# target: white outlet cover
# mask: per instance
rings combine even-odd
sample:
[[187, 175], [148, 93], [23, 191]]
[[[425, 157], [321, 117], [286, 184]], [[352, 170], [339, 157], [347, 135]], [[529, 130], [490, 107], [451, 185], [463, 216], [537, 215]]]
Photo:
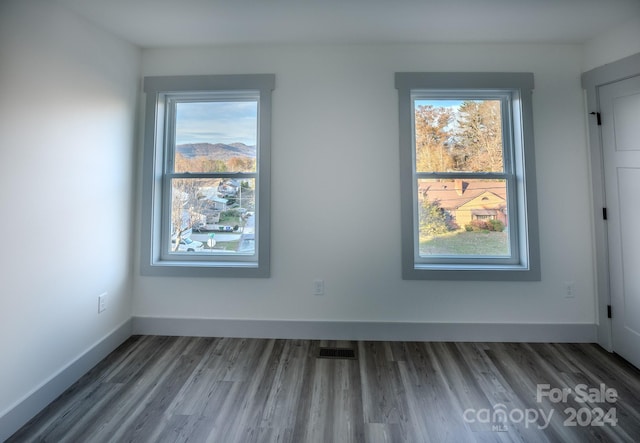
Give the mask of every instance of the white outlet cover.
[[99, 295], [98, 298], [98, 313], [100, 313], [106, 310], [106, 298], [107, 294], [106, 292], [104, 293]]

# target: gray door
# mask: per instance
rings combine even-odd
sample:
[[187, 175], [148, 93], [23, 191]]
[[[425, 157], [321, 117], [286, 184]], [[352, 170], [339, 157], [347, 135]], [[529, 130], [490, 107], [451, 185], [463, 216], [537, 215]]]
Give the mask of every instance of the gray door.
[[613, 350], [636, 366], [640, 368], [640, 76], [599, 87], [600, 106], [602, 118], [602, 139], [605, 174], [605, 191], [608, 216], [609, 265], [612, 314]]

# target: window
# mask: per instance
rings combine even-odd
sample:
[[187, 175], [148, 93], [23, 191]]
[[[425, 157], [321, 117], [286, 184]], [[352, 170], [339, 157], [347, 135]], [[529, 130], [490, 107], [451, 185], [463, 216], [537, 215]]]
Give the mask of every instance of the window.
[[396, 84], [399, 94], [403, 279], [492, 280], [540, 280], [531, 101], [534, 75], [526, 73], [396, 73]]
[[271, 94], [275, 81], [274, 74], [250, 75], [145, 77], [146, 108], [143, 177], [143, 210], [141, 272], [146, 275], [177, 276], [269, 277], [270, 169], [270, 120]]

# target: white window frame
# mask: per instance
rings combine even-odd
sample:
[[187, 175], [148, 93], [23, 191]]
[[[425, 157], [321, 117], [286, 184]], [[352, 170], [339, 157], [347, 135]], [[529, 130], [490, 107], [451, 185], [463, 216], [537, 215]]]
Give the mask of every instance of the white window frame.
[[[539, 251], [532, 113], [533, 74], [527, 73], [396, 73], [395, 79], [399, 97], [399, 122], [401, 181], [402, 271], [404, 279], [540, 281]], [[457, 256], [443, 256], [421, 257], [419, 253], [418, 179], [466, 179], [504, 179], [507, 187], [509, 239], [511, 255], [507, 257]], [[415, 150], [414, 101], [423, 99], [458, 99], [501, 100], [504, 159], [504, 171], [499, 173], [432, 172], [416, 172]]]
[[[271, 92], [274, 88], [276, 77], [272, 74], [230, 75], [147, 77], [143, 80], [146, 97], [146, 107], [143, 170], [141, 275], [157, 276], [220, 277], [270, 277], [270, 160], [271, 126]], [[255, 254], [204, 254], [174, 253], [166, 250], [170, 243], [171, 191], [171, 179], [226, 178], [255, 180]], [[220, 173], [177, 173], [173, 171], [173, 158], [175, 151], [175, 131], [176, 103], [195, 101], [221, 101], [226, 102], [235, 101], [257, 101], [258, 112], [256, 172]]]

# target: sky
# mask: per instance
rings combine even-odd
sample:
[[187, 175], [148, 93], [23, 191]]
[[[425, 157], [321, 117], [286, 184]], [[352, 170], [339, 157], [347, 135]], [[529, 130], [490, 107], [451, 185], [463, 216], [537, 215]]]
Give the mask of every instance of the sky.
[[228, 144], [240, 142], [250, 146], [256, 146], [257, 128], [257, 101], [209, 101], [207, 102], [183, 102], [177, 104], [176, 117], [176, 145], [192, 143], [221, 143]]
[[426, 99], [424, 100], [415, 100], [415, 106], [424, 106], [431, 105], [435, 107], [439, 107], [452, 108], [456, 109], [466, 100], [450, 100]]

